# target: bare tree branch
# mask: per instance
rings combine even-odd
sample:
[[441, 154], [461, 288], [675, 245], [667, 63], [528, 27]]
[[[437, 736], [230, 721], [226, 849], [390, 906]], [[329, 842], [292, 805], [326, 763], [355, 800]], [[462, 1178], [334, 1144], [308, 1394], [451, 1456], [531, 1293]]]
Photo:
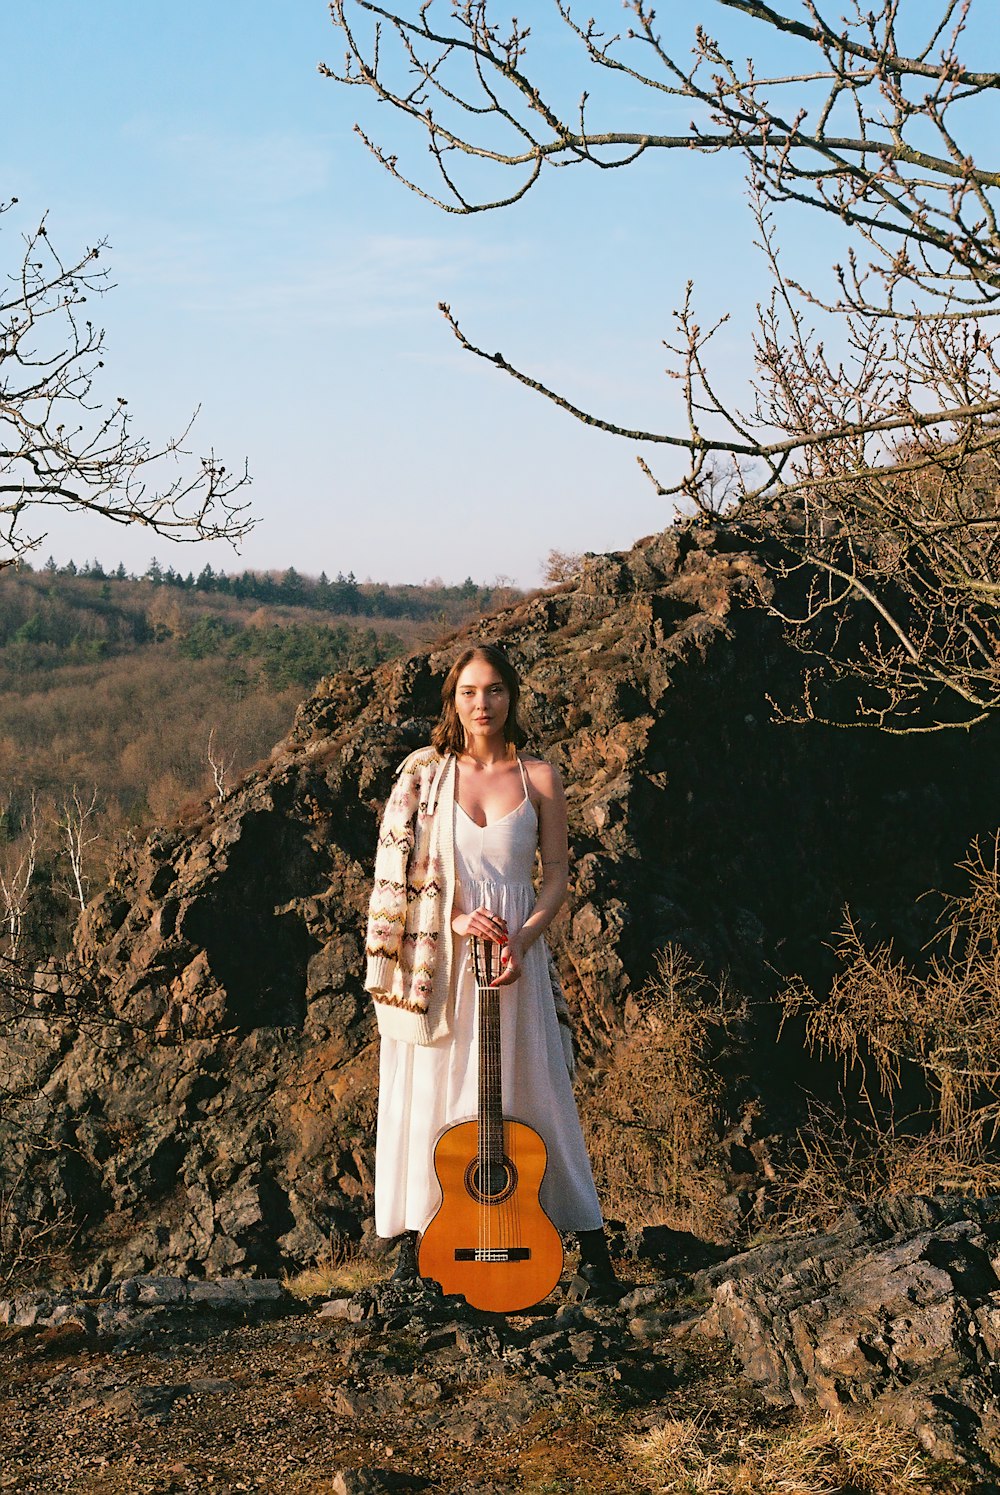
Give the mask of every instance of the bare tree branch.
[[90, 801], [86, 803], [82, 800], [74, 783], [70, 798], [63, 801], [58, 820], [58, 828], [61, 832], [70, 866], [72, 880], [70, 895], [82, 913], [86, 903], [89, 879], [85, 871], [86, 849], [99, 839], [99, 832], [89, 830], [89, 824], [94, 817], [97, 801], [97, 788], [93, 789]]
[[[594, 429], [687, 455], [681, 476], [659, 476], [640, 452], [641, 470], [694, 521], [737, 525], [770, 547], [774, 582], [764, 599], [811, 658], [799, 710], [779, 712], [910, 731], [974, 725], [1000, 706], [1000, 344], [990, 329], [1000, 308], [999, 170], [974, 156], [985, 108], [1000, 96], [1000, 72], [968, 64], [969, 29], [978, 0], [942, 0], [902, 24], [900, 0], [850, 1], [843, 16], [817, 0], [699, 0], [685, 55], [677, 23], [661, 26], [648, 0], [624, 0], [625, 28], [594, 19], [578, 21], [566, 0], [554, 0], [550, 15], [577, 44], [585, 83], [572, 110], [563, 106], [564, 76], [547, 70], [529, 27], [503, 17], [493, 0], [380, 4], [373, 0], [333, 0], [331, 14], [347, 45], [344, 66], [325, 75], [370, 92], [426, 134], [435, 186], [428, 187], [365, 134], [365, 140], [391, 174], [451, 213], [506, 207], [540, 185], [555, 167], [619, 168], [652, 151], [741, 156], [772, 292], [757, 312], [750, 397], [739, 405], [723, 400], [711, 366], [712, 340], [725, 318], [702, 326], [689, 281], [668, 347], [684, 413], [677, 429], [651, 430], [597, 413], [467, 335], [447, 303], [440, 307], [461, 346]], [[774, 216], [788, 204], [836, 220], [851, 236], [843, 263], [832, 266], [834, 291], [785, 273]], [[752, 37], [753, 59], [742, 60], [707, 28], [729, 15]], [[692, 110], [688, 129], [662, 131], [664, 110], [681, 102]], [[624, 101], [630, 115], [645, 114], [648, 130], [614, 118]]]
[[[29, 906], [34, 890], [33, 885], [38, 852], [39, 834], [36, 795], [32, 790], [30, 801], [30, 813], [22, 830], [22, 851], [16, 862], [11, 865], [0, 864], [0, 922], [3, 956], [16, 963], [21, 955]], [[4, 807], [4, 820], [11, 814], [11, 800], [9, 795]]]
[[[45, 532], [25, 530], [38, 510], [46, 508], [91, 512], [119, 524], [140, 524], [178, 541], [243, 537], [253, 523], [246, 503], [236, 496], [249, 480], [246, 469], [232, 473], [212, 452], [189, 463], [187, 445], [194, 417], [179, 435], [158, 445], [134, 434], [124, 396], [109, 401], [97, 390], [104, 364], [104, 334], [84, 310], [89, 299], [110, 289], [107, 271], [100, 265], [106, 246], [103, 241], [69, 262], [52, 247], [45, 218], [25, 239], [19, 268], [0, 283], [0, 568], [17, 562], [43, 542]], [[14, 206], [14, 199], [0, 206], [0, 215]]]
[[215, 748], [215, 738], [216, 728], [214, 724], [210, 730], [207, 747], [207, 761], [211, 771], [217, 799], [221, 802], [225, 798], [228, 791], [228, 782], [235, 760], [235, 753], [230, 754], [228, 758]]
[[[330, 13], [348, 45], [342, 70], [321, 63], [320, 72], [344, 84], [364, 87], [424, 128], [442, 188], [436, 192], [400, 171], [397, 159], [360, 132], [381, 163], [407, 186], [449, 211], [469, 214], [511, 205], [539, 182], [544, 168], [584, 164], [600, 170], [627, 165], [649, 151], [740, 152], [750, 175], [772, 201], [802, 201], [859, 230], [881, 261], [887, 298], [898, 283], [898, 253], [931, 256], [910, 266], [926, 289], [952, 295], [957, 277], [989, 304], [1000, 289], [1000, 245], [988, 192], [1000, 186], [1000, 171], [976, 162], [952, 119], [1000, 89], [1000, 73], [969, 68], [960, 55], [971, 3], [943, 4], [922, 45], [906, 53], [896, 44], [896, 4], [886, 0], [872, 13], [853, 3], [846, 19], [826, 20], [814, 4], [789, 0], [781, 8], [742, 0], [702, 0], [701, 15], [737, 10], [754, 23], [762, 53], [773, 37], [798, 47], [803, 66], [759, 75], [754, 63], [739, 63], [698, 23], [686, 58], [663, 39], [654, 10], [642, 0], [628, 0], [623, 8], [632, 18], [624, 32], [604, 31], [594, 19], [579, 24], [565, 0], [554, 0], [553, 12], [578, 40], [583, 65], [634, 84], [651, 117], [649, 130], [580, 126], [597, 105], [586, 88], [574, 119], [557, 104], [556, 87], [531, 70], [531, 27], [495, 19], [491, 0], [466, 0], [447, 9], [432, 2], [397, 9], [367, 0], [333, 0]], [[476, 194], [460, 185], [445, 160], [451, 155], [514, 172], [518, 184], [502, 194]], [[667, 100], [689, 101], [695, 112], [687, 131], [665, 133], [655, 128], [657, 112]], [[353, 17], [375, 17], [372, 31], [361, 33]], [[966, 219], [967, 207], [983, 214], [987, 222]], [[888, 298], [878, 306], [891, 315]]]

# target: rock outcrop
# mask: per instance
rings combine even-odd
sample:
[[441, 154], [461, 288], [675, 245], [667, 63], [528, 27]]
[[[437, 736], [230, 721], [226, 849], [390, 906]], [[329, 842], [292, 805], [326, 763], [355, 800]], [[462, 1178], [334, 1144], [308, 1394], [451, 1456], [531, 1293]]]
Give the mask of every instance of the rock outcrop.
[[[580, 581], [534, 597], [404, 662], [324, 679], [270, 759], [227, 796], [124, 856], [109, 887], [82, 915], [69, 968], [40, 971], [26, 1011], [5, 1029], [0, 1176], [14, 1221], [76, 1220], [73, 1262], [89, 1287], [152, 1270], [199, 1276], [276, 1272], [315, 1261], [335, 1240], [364, 1233], [371, 1203], [376, 1057], [374, 1022], [361, 984], [363, 925], [378, 817], [398, 759], [426, 740], [450, 659], [472, 637], [494, 638], [508, 650], [524, 679], [523, 715], [533, 746], [559, 766], [567, 786], [571, 827], [571, 894], [551, 936], [577, 1022], [584, 1095], [612, 1078], [627, 1007], [651, 973], [656, 952], [671, 941], [766, 1005], [725, 1058], [732, 1180], [753, 1174], [760, 1137], [795, 1125], [797, 1100], [788, 1065], [802, 1064], [801, 1050], [774, 1048], [774, 1018], [765, 1003], [786, 971], [824, 980], [827, 940], [848, 901], [866, 926], [920, 944], [912, 899], [944, 881], [972, 834], [1000, 824], [997, 729], [912, 740], [774, 724], [767, 696], [792, 691], [801, 661], [753, 597], [759, 562], [738, 535], [695, 529], [659, 534], [624, 554], [589, 558]], [[628, 1138], [617, 1163], [628, 1172]]]
[[700, 1332], [729, 1342], [748, 1379], [775, 1405], [820, 1406], [829, 1413], [869, 1406], [917, 1433], [928, 1452], [943, 1459], [972, 1459], [982, 1468], [1000, 1464], [1000, 1196], [985, 1200], [894, 1199], [877, 1208], [853, 1211], [829, 1234], [771, 1243], [706, 1270], [699, 1281], [712, 1295], [712, 1304], [699, 1323]]

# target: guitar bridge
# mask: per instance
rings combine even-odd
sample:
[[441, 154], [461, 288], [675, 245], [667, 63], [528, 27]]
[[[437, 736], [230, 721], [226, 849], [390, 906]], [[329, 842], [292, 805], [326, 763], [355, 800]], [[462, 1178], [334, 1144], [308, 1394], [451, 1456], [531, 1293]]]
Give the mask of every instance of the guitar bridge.
[[516, 1262], [530, 1260], [531, 1252], [529, 1247], [501, 1247], [493, 1248], [455, 1248], [454, 1257], [455, 1261], [498, 1262]]

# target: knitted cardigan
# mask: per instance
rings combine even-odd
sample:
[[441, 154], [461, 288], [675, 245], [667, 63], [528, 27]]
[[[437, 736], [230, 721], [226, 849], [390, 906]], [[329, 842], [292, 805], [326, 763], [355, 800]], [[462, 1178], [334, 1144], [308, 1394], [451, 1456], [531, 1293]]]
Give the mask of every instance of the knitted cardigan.
[[[380, 1035], [427, 1045], [450, 1034], [453, 1014], [451, 921], [456, 879], [454, 838], [456, 757], [451, 752], [440, 756], [432, 746], [412, 752], [396, 770], [395, 781], [383, 814], [376, 852], [374, 882], [368, 910], [365, 988], [372, 994]], [[567, 1003], [552, 957], [548, 951], [549, 973], [568, 1066], [572, 1072], [572, 1044]]]

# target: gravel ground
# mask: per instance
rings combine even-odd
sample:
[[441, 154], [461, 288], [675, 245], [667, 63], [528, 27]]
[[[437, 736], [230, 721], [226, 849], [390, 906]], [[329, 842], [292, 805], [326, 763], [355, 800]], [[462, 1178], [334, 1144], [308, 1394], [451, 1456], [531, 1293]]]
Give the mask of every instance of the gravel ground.
[[142, 1347], [111, 1346], [90, 1340], [75, 1326], [38, 1330], [0, 1329], [0, 1431], [3, 1441], [0, 1489], [21, 1492], [83, 1491], [112, 1495], [191, 1490], [275, 1492], [334, 1492], [338, 1473], [367, 1467], [397, 1474], [396, 1489], [635, 1492], [641, 1486], [621, 1465], [619, 1436], [636, 1415], [609, 1409], [602, 1381], [583, 1370], [570, 1387], [475, 1365], [458, 1350], [445, 1362], [398, 1337], [374, 1347], [361, 1326], [307, 1315], [259, 1324], [167, 1330]]
[[[741, 1465], [751, 1449], [795, 1436], [803, 1414], [765, 1404], [718, 1341], [694, 1332], [704, 1306], [671, 1283], [639, 1289], [617, 1309], [553, 1300], [529, 1314], [499, 1320], [437, 1293], [381, 1283], [327, 1303], [274, 1293], [238, 1307], [236, 1294], [178, 1301], [175, 1279], [136, 1279], [117, 1307], [82, 1302], [76, 1319], [0, 1328], [0, 1491], [115, 1495], [183, 1491], [266, 1492], [270, 1495], [376, 1495], [380, 1492], [430, 1491], [437, 1495], [649, 1495], [652, 1490], [762, 1495], [819, 1488], [790, 1472], [777, 1483], [764, 1449], [759, 1480]], [[821, 1483], [828, 1495], [995, 1495], [1000, 1486], [954, 1469], [930, 1471], [910, 1482], [880, 1481], [870, 1466], [880, 1447], [874, 1443], [858, 1468]], [[679, 1428], [700, 1443], [695, 1462], [650, 1465], [649, 1447]]]

